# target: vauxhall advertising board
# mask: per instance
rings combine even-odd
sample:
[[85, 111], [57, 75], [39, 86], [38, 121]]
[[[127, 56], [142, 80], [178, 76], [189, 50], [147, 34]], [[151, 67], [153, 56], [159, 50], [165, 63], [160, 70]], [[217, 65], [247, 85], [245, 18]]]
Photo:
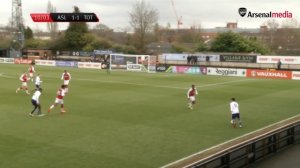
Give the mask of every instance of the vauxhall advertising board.
[[256, 78], [262, 78], [279, 79], [286, 79], [288, 80], [292, 79], [292, 72], [290, 71], [283, 71], [269, 70], [253, 69], [247, 69], [247, 77]]

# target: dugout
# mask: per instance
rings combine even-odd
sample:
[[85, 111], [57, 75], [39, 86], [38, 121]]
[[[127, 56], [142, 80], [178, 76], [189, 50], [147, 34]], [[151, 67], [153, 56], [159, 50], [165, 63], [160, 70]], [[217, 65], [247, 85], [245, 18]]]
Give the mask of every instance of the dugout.
[[0, 57], [9, 57], [9, 50], [7, 49], [0, 48]]
[[31, 60], [40, 59], [51, 60], [53, 57], [52, 50], [40, 49], [26, 49], [22, 50], [22, 57], [27, 58]]

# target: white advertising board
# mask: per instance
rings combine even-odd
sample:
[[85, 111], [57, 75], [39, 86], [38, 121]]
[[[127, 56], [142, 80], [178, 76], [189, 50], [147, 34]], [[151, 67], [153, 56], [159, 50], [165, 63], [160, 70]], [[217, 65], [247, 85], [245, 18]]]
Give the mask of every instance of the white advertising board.
[[100, 63], [86, 62], [78, 62], [78, 68], [82, 68], [95, 69], [102, 69], [102, 64]]
[[142, 71], [142, 65], [138, 64], [127, 64], [127, 70], [132, 71]]
[[242, 77], [246, 77], [246, 73], [247, 71], [246, 69], [242, 69], [228, 68], [216, 68], [208, 67], [207, 70], [207, 75], [211, 75], [228, 76], [233, 76]]
[[292, 80], [300, 80], [300, 71], [293, 71], [292, 74]]
[[51, 60], [35, 60], [35, 64], [37, 65], [46, 66], [55, 66], [55, 64], [56, 66], [55, 61]]
[[257, 56], [257, 63], [272, 63], [276, 64], [279, 60], [283, 63], [281, 64], [300, 64], [300, 56]]

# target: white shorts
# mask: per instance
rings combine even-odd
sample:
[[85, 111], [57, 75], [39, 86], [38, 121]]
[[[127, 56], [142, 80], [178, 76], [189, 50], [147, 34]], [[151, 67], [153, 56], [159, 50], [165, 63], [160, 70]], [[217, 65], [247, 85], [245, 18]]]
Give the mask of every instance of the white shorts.
[[195, 96], [190, 96], [189, 99], [191, 102], [197, 101], [196, 100]]
[[64, 85], [68, 85], [69, 84], [69, 80], [64, 80]]
[[64, 104], [64, 100], [62, 99], [60, 99], [56, 98], [55, 103], [58, 104]]
[[27, 87], [27, 82], [22, 82], [22, 87]]
[[33, 76], [33, 73], [29, 73], [29, 75], [32, 79]]

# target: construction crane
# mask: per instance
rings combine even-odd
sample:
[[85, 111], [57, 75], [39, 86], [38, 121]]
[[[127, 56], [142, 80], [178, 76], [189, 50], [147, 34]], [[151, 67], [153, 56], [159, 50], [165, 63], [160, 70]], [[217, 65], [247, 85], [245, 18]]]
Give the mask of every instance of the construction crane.
[[172, 5], [174, 13], [175, 13], [177, 24], [177, 29], [180, 29], [180, 25], [184, 24], [182, 22], [182, 16], [178, 17], [177, 11], [175, 7], [175, 4], [173, 0], [171, 0]]

